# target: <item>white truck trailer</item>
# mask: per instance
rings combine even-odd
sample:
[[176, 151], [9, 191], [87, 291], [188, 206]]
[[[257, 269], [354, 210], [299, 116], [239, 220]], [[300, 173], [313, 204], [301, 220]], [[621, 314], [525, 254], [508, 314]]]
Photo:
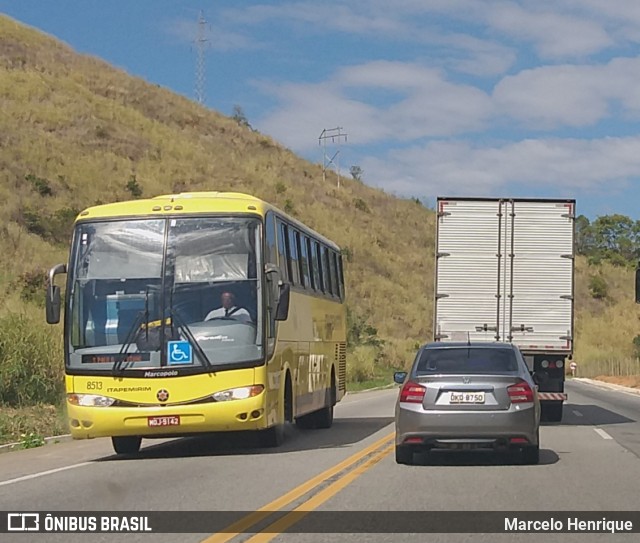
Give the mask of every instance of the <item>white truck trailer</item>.
[[573, 349], [574, 294], [574, 240], [575, 200], [526, 199], [522, 198], [456, 198], [438, 197], [437, 203], [436, 261], [434, 317], [434, 341], [487, 341], [510, 342], [519, 347], [539, 388], [543, 420], [560, 421], [566, 396], [564, 389], [566, 359], [571, 360]]

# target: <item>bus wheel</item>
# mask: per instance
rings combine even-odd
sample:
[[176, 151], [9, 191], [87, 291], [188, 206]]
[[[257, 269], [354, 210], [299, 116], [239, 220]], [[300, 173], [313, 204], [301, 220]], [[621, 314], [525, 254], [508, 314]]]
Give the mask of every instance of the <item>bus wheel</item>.
[[328, 406], [314, 413], [315, 417], [315, 427], [321, 429], [330, 428], [333, 422], [333, 418], [334, 406]]
[[271, 448], [280, 447], [278, 446], [282, 445], [285, 439], [285, 430], [284, 425], [279, 424], [265, 430], [261, 430], [259, 433], [259, 442], [262, 447]]
[[117, 454], [135, 454], [139, 452], [141, 444], [141, 437], [137, 436], [128, 436], [124, 437], [112, 437], [112, 444], [114, 449]]

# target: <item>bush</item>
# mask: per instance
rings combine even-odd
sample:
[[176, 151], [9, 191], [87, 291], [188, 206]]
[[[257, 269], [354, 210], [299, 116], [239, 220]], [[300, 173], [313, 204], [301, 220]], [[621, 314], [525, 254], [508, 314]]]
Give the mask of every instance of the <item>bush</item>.
[[348, 353], [347, 362], [347, 382], [360, 382], [367, 381], [375, 377], [375, 369], [378, 350], [374, 346], [366, 345], [357, 346], [351, 353]]
[[357, 198], [353, 200], [355, 208], [366, 213], [370, 213], [370, 210], [368, 206], [365, 201], [360, 198]]
[[141, 187], [138, 182], [135, 175], [131, 175], [129, 180], [126, 185], [126, 189], [134, 198], [138, 198], [142, 196], [143, 192]]
[[58, 327], [49, 327], [40, 320], [33, 319], [20, 314], [8, 314], [0, 318], [0, 404], [16, 407], [30, 406], [43, 403], [58, 404], [63, 397], [64, 383], [62, 340], [62, 330]]
[[290, 199], [286, 199], [285, 201], [284, 208], [285, 213], [291, 214], [295, 213], [294, 205]]
[[24, 301], [29, 302], [33, 302], [42, 307], [44, 307], [47, 278], [47, 274], [45, 270], [39, 269], [29, 271], [25, 272], [20, 275], [16, 283], [17, 288], [20, 292], [20, 298]]
[[595, 275], [591, 277], [589, 283], [589, 290], [593, 298], [598, 299], [606, 299], [608, 296], [608, 286], [605, 280], [601, 275]]
[[34, 189], [39, 194], [44, 197], [47, 196], [53, 196], [53, 191], [48, 180], [38, 177], [33, 174], [29, 174], [25, 176], [25, 179], [31, 183]]
[[21, 211], [21, 221], [27, 231], [36, 235], [47, 241], [67, 245], [70, 241], [74, 222], [80, 211], [74, 207], [64, 207], [50, 214], [43, 213], [42, 211], [36, 210], [26, 207]]
[[634, 337], [633, 342], [634, 349], [634, 353], [637, 358], [640, 358], [640, 335], [638, 335]]

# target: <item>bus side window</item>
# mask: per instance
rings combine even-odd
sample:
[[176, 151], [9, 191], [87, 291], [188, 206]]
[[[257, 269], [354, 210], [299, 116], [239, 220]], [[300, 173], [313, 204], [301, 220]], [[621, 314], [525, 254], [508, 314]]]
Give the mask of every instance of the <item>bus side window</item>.
[[333, 251], [329, 251], [330, 263], [331, 278], [331, 282], [333, 286], [333, 294], [338, 297], [341, 297], [341, 292], [338, 272], [337, 263], [337, 254]]
[[296, 230], [293, 227], [289, 226], [287, 227], [288, 233], [287, 244], [288, 266], [289, 276], [290, 280], [293, 285], [300, 285], [300, 268], [298, 260], [298, 255], [295, 237]]
[[341, 296], [343, 300], [345, 296], [345, 286], [343, 266], [343, 259], [340, 253], [337, 257], [337, 268], [338, 272]]
[[277, 239], [279, 259], [279, 265], [281, 272], [283, 280], [288, 281], [290, 277], [288, 272], [286, 244], [287, 235], [286, 228], [287, 228], [285, 224], [278, 220], [277, 223]]
[[299, 256], [300, 270], [301, 284], [306, 288], [310, 286], [309, 261], [308, 259], [307, 248], [304, 235], [296, 231], [295, 235], [296, 239], [296, 244]]
[[312, 246], [314, 274], [314, 278], [317, 291], [324, 291], [324, 289], [322, 263], [319, 243], [316, 240], [312, 241]]
[[308, 261], [310, 270], [309, 273], [311, 288], [315, 290], [318, 288], [317, 265], [313, 256], [312, 241], [306, 236], [304, 236], [307, 253]]
[[267, 263], [278, 264], [278, 249], [276, 239], [275, 220], [272, 212], [267, 212], [265, 220], [265, 229], [266, 251], [266, 259]]
[[322, 266], [324, 274], [325, 286], [325, 292], [330, 295], [333, 293], [333, 284], [330, 271], [329, 250], [324, 246], [322, 246]]

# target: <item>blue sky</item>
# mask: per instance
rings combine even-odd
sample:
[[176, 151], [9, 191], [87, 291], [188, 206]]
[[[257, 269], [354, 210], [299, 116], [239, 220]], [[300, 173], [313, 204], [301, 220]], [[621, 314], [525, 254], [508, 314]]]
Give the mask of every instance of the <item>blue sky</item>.
[[195, 100], [197, 20], [201, 9], [207, 21], [205, 106], [229, 115], [238, 104], [252, 125], [313, 162], [322, 162], [323, 152], [318, 139], [323, 129], [342, 127], [348, 135], [346, 143], [326, 147], [329, 157], [339, 150], [340, 171], [347, 176], [351, 165], [361, 166], [365, 182], [401, 196], [419, 197], [431, 202], [437, 195], [569, 197], [578, 199], [578, 212], [591, 217], [618, 212], [640, 220], [640, 3], [636, 0], [351, 0], [296, 1], [84, 0], [0, 0], [0, 11], [63, 41], [79, 52], [94, 55], [130, 73]]

